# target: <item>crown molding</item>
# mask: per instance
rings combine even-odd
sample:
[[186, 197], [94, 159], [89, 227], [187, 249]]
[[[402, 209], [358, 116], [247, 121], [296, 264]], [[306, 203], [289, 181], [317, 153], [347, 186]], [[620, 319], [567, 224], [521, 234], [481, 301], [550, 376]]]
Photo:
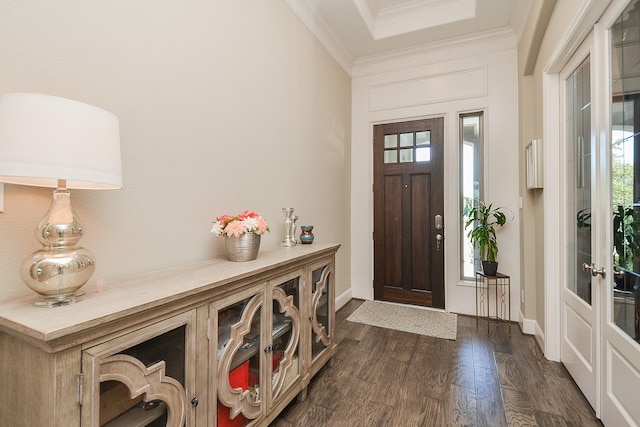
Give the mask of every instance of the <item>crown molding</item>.
[[375, 38], [376, 14], [371, 10], [369, 5], [366, 0], [352, 0], [370, 34], [372, 38]]
[[353, 56], [350, 53], [333, 33], [329, 29], [327, 25], [311, 10], [306, 1], [294, 0], [283, 0], [300, 20], [315, 36], [322, 45], [350, 77], [351, 76], [354, 60]]
[[352, 77], [355, 78], [403, 69], [408, 67], [425, 65], [472, 56], [517, 48], [516, 38], [512, 28], [504, 28], [471, 35], [423, 45], [372, 56], [357, 59], [354, 63], [352, 69]]
[[373, 37], [378, 40], [422, 30], [473, 18], [476, 16], [477, 0], [449, 0], [445, 2], [441, 0], [421, 0], [387, 8], [380, 10], [375, 18], [375, 23]]

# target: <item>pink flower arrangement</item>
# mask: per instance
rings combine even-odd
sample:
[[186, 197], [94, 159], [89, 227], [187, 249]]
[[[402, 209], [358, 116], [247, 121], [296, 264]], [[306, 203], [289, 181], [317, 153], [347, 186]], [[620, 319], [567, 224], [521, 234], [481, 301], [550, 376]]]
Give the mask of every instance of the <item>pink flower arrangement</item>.
[[246, 233], [253, 233], [260, 235], [270, 231], [265, 219], [259, 214], [250, 210], [246, 210], [237, 216], [225, 215], [219, 216], [213, 224], [211, 231], [213, 233], [217, 236], [233, 236], [238, 237]]

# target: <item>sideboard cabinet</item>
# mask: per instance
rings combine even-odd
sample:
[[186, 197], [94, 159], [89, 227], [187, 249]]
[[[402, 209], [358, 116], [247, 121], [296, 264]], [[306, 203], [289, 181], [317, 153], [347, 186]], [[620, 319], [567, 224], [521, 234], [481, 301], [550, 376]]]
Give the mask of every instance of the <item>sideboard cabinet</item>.
[[261, 251], [257, 260], [239, 263], [216, 259], [189, 266], [177, 267], [105, 284], [99, 289], [89, 289], [79, 302], [69, 306], [46, 309], [33, 306], [33, 297], [0, 302], [0, 426], [168, 426], [267, 426], [294, 397], [304, 398], [308, 384], [318, 371], [335, 353], [334, 327], [335, 317], [335, 255], [340, 245], [315, 243], [287, 248], [273, 248]]

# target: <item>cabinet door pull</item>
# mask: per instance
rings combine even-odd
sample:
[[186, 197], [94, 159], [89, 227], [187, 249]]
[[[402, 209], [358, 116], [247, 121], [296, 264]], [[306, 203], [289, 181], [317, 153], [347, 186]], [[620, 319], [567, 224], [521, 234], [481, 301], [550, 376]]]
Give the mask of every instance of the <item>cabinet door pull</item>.
[[81, 406], [83, 403], [83, 373], [81, 373], [77, 375], [77, 403]]
[[194, 408], [198, 406], [199, 402], [198, 398], [196, 397], [194, 397], [191, 401], [192, 408], [193, 406]]

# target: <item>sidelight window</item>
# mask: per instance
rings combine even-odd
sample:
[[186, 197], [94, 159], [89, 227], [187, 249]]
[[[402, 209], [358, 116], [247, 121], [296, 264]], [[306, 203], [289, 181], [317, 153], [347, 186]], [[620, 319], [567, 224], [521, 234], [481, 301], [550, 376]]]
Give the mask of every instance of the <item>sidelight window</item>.
[[479, 268], [481, 262], [468, 237], [464, 225], [468, 217], [469, 212], [482, 198], [482, 154], [483, 112], [476, 112], [468, 114], [460, 115], [460, 186], [461, 198], [460, 209], [461, 213], [460, 232], [461, 263], [460, 272], [462, 280], [474, 280], [475, 273]]

